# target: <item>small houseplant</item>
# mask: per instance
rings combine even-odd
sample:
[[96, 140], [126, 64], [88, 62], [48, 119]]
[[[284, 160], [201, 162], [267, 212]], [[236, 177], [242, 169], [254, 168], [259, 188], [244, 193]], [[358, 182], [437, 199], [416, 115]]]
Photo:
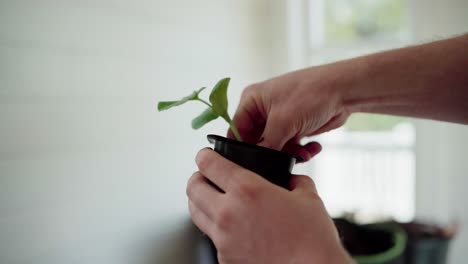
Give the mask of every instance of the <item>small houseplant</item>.
[[[163, 111], [186, 103], [190, 101], [198, 101], [208, 107], [199, 115], [193, 119], [191, 124], [193, 129], [198, 129], [210, 122], [220, 117], [228, 123], [236, 139], [236, 140], [229, 139], [218, 135], [208, 135], [207, 137], [209, 142], [214, 144], [214, 150], [224, 157], [241, 166], [258, 174], [273, 183], [288, 189], [292, 169], [296, 161], [302, 160], [302, 158], [288, 153], [258, 146], [243, 142], [240, 133], [230, 117], [228, 113], [228, 103], [227, 94], [230, 78], [223, 78], [213, 88], [209, 97], [209, 102], [199, 97], [205, 86], [193, 92], [189, 95], [177, 101], [162, 101], [158, 103], [158, 110]], [[212, 263], [218, 263], [216, 249], [212, 241], [203, 235], [198, 243], [197, 258], [196, 263], [201, 263], [205, 264]]]
[[199, 94], [206, 88], [203, 87], [193, 92], [189, 95], [177, 101], [162, 101], [158, 103], [158, 110], [163, 111], [186, 103], [192, 101], [198, 101], [208, 107], [203, 112], [192, 120], [192, 128], [197, 129], [214, 120], [220, 117], [228, 123], [237, 141], [216, 135], [208, 135], [207, 137], [209, 142], [214, 144], [214, 150], [226, 158], [241, 166], [258, 174], [273, 183], [288, 189], [292, 169], [296, 161], [302, 161], [301, 157], [284, 152], [258, 146], [243, 142], [238, 130], [228, 113], [228, 101], [227, 94], [230, 78], [223, 78], [213, 88], [209, 97], [209, 101], [202, 99]]
[[[214, 150], [226, 158], [280, 186], [288, 188], [291, 172], [296, 161], [302, 161], [301, 157], [283, 152], [254, 145], [243, 142], [239, 132], [228, 113], [228, 105], [227, 92], [230, 80], [229, 78], [224, 78], [217, 83], [212, 90], [208, 101], [201, 99], [199, 94], [206, 88], [204, 87], [177, 101], [163, 101], [158, 103], [158, 110], [161, 111], [193, 101], [198, 101], [207, 106], [206, 110], [192, 120], [192, 129], [198, 129], [207, 123], [220, 117], [228, 123], [236, 139], [234, 140], [215, 135], [207, 135], [209, 142], [214, 144]], [[342, 240], [347, 249], [358, 263], [389, 263], [400, 263], [406, 242], [406, 235], [399, 229], [391, 229], [395, 227], [378, 225], [380, 224], [359, 226], [336, 218], [335, 223], [342, 236]], [[215, 246], [210, 240], [203, 237], [199, 244], [197, 263], [217, 263]]]

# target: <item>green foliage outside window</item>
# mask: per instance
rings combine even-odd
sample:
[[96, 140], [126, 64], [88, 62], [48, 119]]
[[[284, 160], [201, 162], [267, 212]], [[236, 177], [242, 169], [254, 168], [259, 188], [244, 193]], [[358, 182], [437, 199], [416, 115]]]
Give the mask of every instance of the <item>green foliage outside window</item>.
[[354, 114], [350, 116], [350, 117], [344, 126], [347, 130], [354, 131], [386, 131], [391, 130], [397, 125], [408, 120], [407, 118], [394, 116], [384, 115], [365, 114], [357, 113], [359, 114]]
[[327, 43], [332, 44], [343, 44], [343, 42], [353, 42], [362, 39], [379, 37], [398, 34], [405, 28], [408, 22], [407, 16], [408, 4], [406, 0], [379, 0], [375, 1], [365, 0], [325, 0], [325, 34]]

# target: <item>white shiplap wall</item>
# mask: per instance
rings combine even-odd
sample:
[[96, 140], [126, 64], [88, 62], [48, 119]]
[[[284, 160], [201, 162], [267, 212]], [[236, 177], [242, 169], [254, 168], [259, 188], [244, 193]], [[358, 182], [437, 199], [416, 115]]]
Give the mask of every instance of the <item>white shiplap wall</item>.
[[65, 1], [43, 0], [35, 1], [5, 0], [0, 2], [0, 264], [31, 263], [38, 264], [68, 263], [191, 263], [193, 254], [192, 229], [186, 207], [185, 183], [195, 168], [193, 158], [198, 149], [207, 145], [204, 135], [209, 132], [224, 134], [226, 127], [221, 121], [199, 132], [191, 132], [190, 119], [204, 108], [196, 104], [166, 113], [156, 113], [156, 101], [180, 97], [203, 85], [213, 85], [220, 77], [233, 76], [231, 92], [233, 110], [243, 87], [252, 82], [267, 78], [270, 70], [270, 15], [267, 1], [217, 1], [213, 0], [191, 1]]

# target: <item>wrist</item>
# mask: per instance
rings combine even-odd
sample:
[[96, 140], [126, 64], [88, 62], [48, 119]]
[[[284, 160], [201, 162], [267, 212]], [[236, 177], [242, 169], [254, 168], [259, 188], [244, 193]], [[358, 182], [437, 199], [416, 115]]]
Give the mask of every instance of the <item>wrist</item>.
[[426, 78], [418, 78], [417, 71], [422, 77], [426, 74], [419, 68], [418, 59], [420, 56], [417, 47], [392, 50], [365, 56], [345, 61], [342, 63], [349, 64], [345, 71], [352, 71], [347, 73], [350, 79], [348, 87], [341, 87], [341, 91], [343, 106], [350, 114], [359, 112], [384, 114], [407, 115], [415, 111], [415, 104], [421, 104], [428, 99], [427, 95], [424, 91], [424, 83]]
[[340, 98], [343, 108], [350, 114], [361, 112], [365, 112], [373, 103], [374, 105], [377, 98], [374, 93], [377, 91], [371, 89], [373, 86], [372, 81], [372, 67], [375, 67], [372, 56], [365, 56], [338, 62], [343, 64], [341, 67], [341, 74], [346, 77], [342, 77], [346, 80], [344, 85], [336, 85], [337, 92], [340, 96]]
[[352, 59], [344, 60], [321, 66], [312, 67], [308, 69], [306, 75], [317, 76], [323, 76], [320, 80], [319, 86], [314, 82], [305, 85], [314, 92], [311, 93], [315, 97], [318, 95], [314, 89], [318, 86], [323, 88], [323, 84], [328, 88], [324, 90], [320, 90], [321, 94], [326, 93], [326, 100], [332, 103], [337, 103], [334, 107], [343, 110], [347, 113], [350, 114], [362, 111], [363, 103], [368, 103], [369, 91], [368, 87], [372, 87], [371, 83], [371, 70], [370, 70], [372, 62], [371, 58], [365, 57], [360, 57]]

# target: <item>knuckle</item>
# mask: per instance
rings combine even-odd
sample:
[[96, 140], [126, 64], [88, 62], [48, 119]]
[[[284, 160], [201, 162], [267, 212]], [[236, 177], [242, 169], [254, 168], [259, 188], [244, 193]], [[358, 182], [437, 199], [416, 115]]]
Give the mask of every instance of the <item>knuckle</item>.
[[320, 205], [324, 208], [325, 208], [325, 205], [321, 197], [316, 193], [313, 192], [308, 195], [308, 196], [310, 200], [311, 201]]
[[236, 188], [234, 189], [236, 193], [239, 197], [248, 201], [252, 201], [256, 199], [259, 194], [258, 186], [250, 182], [244, 181], [242, 181], [236, 184]]
[[310, 177], [306, 176], [302, 176], [304, 177], [304, 180], [307, 184], [308, 193], [310, 194], [313, 200], [317, 200], [321, 202], [323, 202], [322, 201], [318, 193], [315, 181]]
[[303, 175], [304, 179], [309, 185], [312, 190], [312, 191], [317, 192], [316, 189], [316, 184], [314, 180], [310, 177]]
[[241, 98], [245, 98], [251, 95], [257, 91], [262, 85], [260, 83], [256, 83], [251, 85], [250, 85], [246, 87], [243, 91], [241, 95]]
[[186, 187], [186, 194], [188, 198], [189, 196], [189, 198], [193, 196], [194, 190], [194, 185], [192, 184], [192, 180], [189, 180], [189, 182]]
[[196, 172], [192, 174], [192, 175], [188, 180], [186, 188], [186, 195], [189, 197], [193, 197], [193, 193], [194, 194], [197, 182], [198, 181], [200, 180], [201, 174], [198, 172]]
[[302, 181], [307, 187], [308, 188], [314, 192], [316, 192], [316, 184], [314, 180], [310, 177], [305, 175], [298, 175], [298, 180]]
[[299, 178], [305, 182], [307, 182], [309, 184], [315, 185], [315, 183], [312, 178], [306, 175], [298, 175]]
[[216, 221], [216, 223], [219, 229], [225, 231], [230, 230], [231, 225], [232, 225], [234, 214], [231, 210], [230, 208], [225, 207], [220, 210], [219, 209], [218, 215]]

